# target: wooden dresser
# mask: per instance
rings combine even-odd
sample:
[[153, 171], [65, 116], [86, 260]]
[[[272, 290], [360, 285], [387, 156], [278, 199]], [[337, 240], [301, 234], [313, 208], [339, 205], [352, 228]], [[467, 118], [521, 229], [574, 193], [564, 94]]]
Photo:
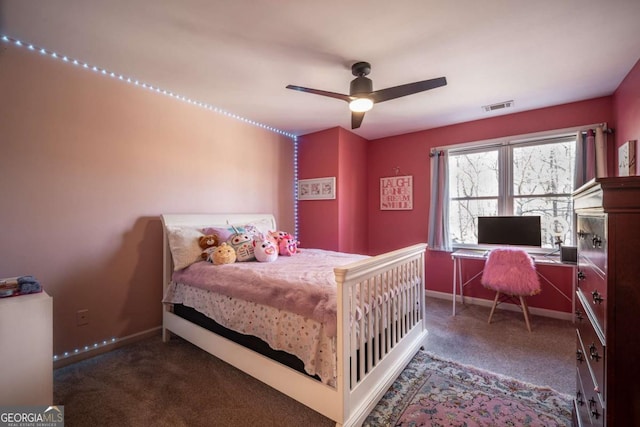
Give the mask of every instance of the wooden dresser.
[[574, 193], [574, 205], [577, 216], [578, 276], [576, 311], [576, 361], [577, 372], [574, 426], [640, 426], [640, 177], [612, 177], [592, 180]]

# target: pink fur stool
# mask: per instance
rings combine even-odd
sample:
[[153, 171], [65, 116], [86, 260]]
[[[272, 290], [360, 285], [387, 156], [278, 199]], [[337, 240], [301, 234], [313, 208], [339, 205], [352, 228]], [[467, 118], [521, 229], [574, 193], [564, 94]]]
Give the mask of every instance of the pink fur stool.
[[488, 321], [490, 323], [496, 307], [499, 303], [501, 295], [508, 298], [518, 297], [525, 319], [527, 329], [531, 331], [528, 308], [524, 297], [538, 294], [541, 290], [539, 278], [536, 271], [534, 261], [525, 250], [513, 248], [501, 248], [492, 250], [486, 260], [481, 282], [486, 287], [496, 291], [494, 302]]

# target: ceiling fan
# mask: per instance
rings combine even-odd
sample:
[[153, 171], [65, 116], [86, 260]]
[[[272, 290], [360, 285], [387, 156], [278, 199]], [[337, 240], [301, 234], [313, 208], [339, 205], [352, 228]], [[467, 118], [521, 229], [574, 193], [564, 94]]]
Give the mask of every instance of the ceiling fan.
[[413, 94], [446, 85], [446, 78], [442, 77], [396, 86], [374, 91], [372, 89], [372, 80], [366, 77], [371, 72], [371, 65], [367, 62], [358, 62], [351, 65], [352, 74], [357, 77], [351, 81], [349, 95], [292, 85], [287, 85], [286, 88], [295, 90], [339, 99], [348, 102], [351, 112], [351, 121], [352, 129], [359, 128], [366, 112], [370, 110], [374, 104]]

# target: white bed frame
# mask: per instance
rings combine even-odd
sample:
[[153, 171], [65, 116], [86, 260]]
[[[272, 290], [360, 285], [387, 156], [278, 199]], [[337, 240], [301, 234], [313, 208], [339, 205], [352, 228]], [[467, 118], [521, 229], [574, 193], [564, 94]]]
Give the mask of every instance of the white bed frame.
[[[405, 248], [369, 258], [334, 270], [338, 287], [337, 350], [337, 370], [336, 387], [327, 385], [190, 322], [174, 314], [170, 305], [165, 306], [163, 313], [163, 341], [168, 341], [173, 333], [329, 418], [336, 421], [336, 426], [360, 426], [382, 396], [420, 348], [424, 345], [427, 333], [425, 326], [424, 272], [426, 244], [417, 244]], [[227, 224], [243, 224], [251, 221], [269, 219], [276, 230], [275, 218], [269, 214], [171, 214], [162, 216], [164, 235], [164, 255], [163, 287], [167, 287], [171, 280], [173, 265], [166, 230], [166, 225], [200, 227]], [[383, 300], [377, 311], [372, 309], [372, 316], [354, 316], [357, 309], [365, 312], [364, 301]], [[380, 342], [373, 344], [372, 339], [383, 331], [388, 331]], [[356, 351], [367, 343], [367, 360], [364, 351]], [[394, 297], [382, 298], [381, 291]], [[388, 292], [394, 287], [397, 292]], [[369, 333], [355, 333], [363, 330]]]

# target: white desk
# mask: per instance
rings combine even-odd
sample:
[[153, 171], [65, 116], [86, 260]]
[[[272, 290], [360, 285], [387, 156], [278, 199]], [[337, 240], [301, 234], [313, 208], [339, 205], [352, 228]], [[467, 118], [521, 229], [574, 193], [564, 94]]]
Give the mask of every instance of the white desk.
[[[482, 274], [483, 270], [481, 270], [468, 280], [463, 281], [462, 274], [462, 264], [464, 260], [485, 260], [489, 252], [488, 250], [474, 250], [463, 249], [452, 252], [453, 266], [453, 287], [452, 291], [453, 309], [453, 316], [456, 316], [456, 308], [457, 292], [459, 291], [461, 302], [464, 305], [464, 288], [475, 279]], [[561, 262], [559, 256], [549, 256], [541, 254], [531, 254], [536, 265], [549, 265], [574, 269], [572, 276], [572, 290], [571, 297], [568, 296], [547, 278], [538, 271], [537, 272], [540, 277], [562, 295], [566, 299], [572, 303], [572, 319], [575, 315], [575, 306], [576, 284], [577, 277], [576, 272], [577, 265], [572, 263], [565, 263]]]

